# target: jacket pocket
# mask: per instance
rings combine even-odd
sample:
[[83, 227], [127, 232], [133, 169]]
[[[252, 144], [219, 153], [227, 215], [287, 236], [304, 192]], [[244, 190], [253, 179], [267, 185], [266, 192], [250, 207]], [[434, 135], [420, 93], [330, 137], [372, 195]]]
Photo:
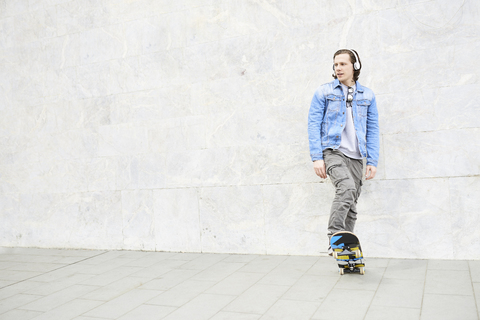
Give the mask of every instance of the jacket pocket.
[[326, 97], [327, 99], [327, 105], [328, 111], [337, 111], [340, 109], [341, 103], [342, 98], [338, 96], [334, 95], [331, 94]]
[[367, 115], [369, 105], [370, 107], [371, 101], [367, 99], [364, 99], [362, 100], [357, 101], [357, 109], [358, 115], [362, 117], [366, 117]]

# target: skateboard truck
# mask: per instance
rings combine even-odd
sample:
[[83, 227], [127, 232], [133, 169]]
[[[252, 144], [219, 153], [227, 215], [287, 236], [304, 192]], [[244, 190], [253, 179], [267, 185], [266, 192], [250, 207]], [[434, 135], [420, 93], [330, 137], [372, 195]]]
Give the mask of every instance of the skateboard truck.
[[355, 268], [355, 262], [351, 261], [349, 261], [348, 264], [350, 271], [353, 272]]

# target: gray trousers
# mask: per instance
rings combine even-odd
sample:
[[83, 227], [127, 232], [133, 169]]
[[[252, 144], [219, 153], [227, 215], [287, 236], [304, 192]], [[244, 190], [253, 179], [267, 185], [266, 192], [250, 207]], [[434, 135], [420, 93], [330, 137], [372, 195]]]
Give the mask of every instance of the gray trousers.
[[326, 172], [330, 178], [335, 188], [335, 196], [331, 208], [328, 229], [328, 234], [329, 238], [333, 233], [340, 231], [348, 231], [353, 232], [357, 218], [356, 204], [361, 192], [363, 169], [363, 160], [359, 159], [353, 159], [346, 156], [338, 150], [327, 149], [323, 151], [326, 168]]

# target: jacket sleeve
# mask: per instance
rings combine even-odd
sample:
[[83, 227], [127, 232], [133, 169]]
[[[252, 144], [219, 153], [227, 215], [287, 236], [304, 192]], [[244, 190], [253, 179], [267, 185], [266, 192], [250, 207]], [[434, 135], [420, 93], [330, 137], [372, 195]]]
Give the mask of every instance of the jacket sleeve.
[[368, 110], [367, 116], [366, 137], [367, 161], [367, 165], [371, 165], [377, 167], [378, 165], [379, 153], [380, 141], [379, 128], [378, 113], [375, 96], [374, 95]]
[[323, 119], [325, 107], [325, 98], [321, 90], [317, 90], [314, 95], [311, 102], [308, 118], [308, 132], [309, 140], [310, 154], [312, 161], [319, 160], [323, 160], [323, 152], [321, 144], [321, 127]]

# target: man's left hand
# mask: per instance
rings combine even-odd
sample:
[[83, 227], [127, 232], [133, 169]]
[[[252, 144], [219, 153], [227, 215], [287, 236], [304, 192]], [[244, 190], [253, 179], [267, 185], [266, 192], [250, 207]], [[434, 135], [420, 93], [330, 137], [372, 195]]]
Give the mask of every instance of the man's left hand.
[[369, 180], [374, 178], [376, 173], [377, 169], [375, 166], [367, 165], [366, 168], [366, 172], [365, 177], [366, 175], [366, 180]]

